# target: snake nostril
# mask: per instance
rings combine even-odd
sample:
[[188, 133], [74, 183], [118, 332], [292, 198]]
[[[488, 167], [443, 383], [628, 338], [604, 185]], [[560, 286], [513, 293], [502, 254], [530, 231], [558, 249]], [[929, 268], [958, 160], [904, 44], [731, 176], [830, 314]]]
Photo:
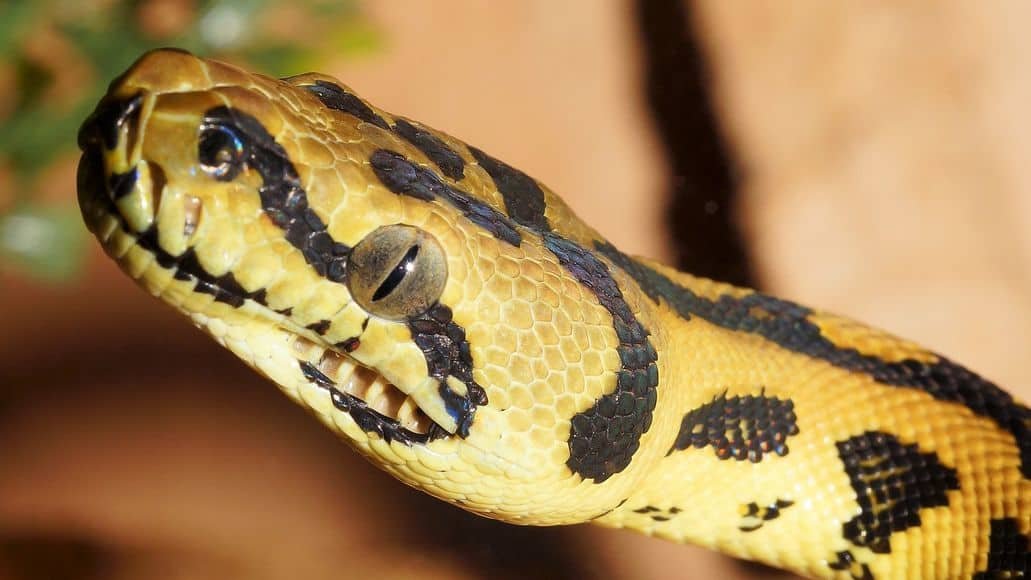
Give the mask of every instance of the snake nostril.
[[201, 199], [194, 196], [188, 195], [184, 197], [184, 211], [183, 236], [189, 238], [195, 233], [200, 222], [203, 206]]

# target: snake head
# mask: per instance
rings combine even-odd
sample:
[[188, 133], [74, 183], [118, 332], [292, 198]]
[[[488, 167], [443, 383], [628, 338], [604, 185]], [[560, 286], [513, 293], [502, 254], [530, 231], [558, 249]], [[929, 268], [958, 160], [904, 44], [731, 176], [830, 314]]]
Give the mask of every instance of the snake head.
[[80, 131], [79, 199], [84, 219], [106, 250], [137, 283], [176, 308], [340, 434], [375, 463], [414, 486], [478, 512], [529, 523], [562, 523], [611, 509], [636, 480], [621, 473], [631, 461], [655, 461], [658, 452], [636, 453], [652, 422], [657, 372], [655, 350], [636, 314], [641, 304], [623, 296], [608, 266], [589, 249], [596, 236], [552, 194], [530, 178], [454, 138], [370, 106], [333, 78], [312, 74], [276, 80], [172, 49], [147, 53], [114, 83]]

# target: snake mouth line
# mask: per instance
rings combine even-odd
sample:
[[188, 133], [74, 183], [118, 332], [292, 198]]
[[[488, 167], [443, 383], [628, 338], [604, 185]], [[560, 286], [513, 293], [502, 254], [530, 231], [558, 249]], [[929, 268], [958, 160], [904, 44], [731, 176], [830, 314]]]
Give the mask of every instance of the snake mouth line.
[[[334, 408], [348, 414], [364, 432], [378, 434], [386, 440], [397, 440], [408, 444], [423, 443], [447, 436], [448, 432], [428, 417], [411, 398], [375, 371], [363, 366], [350, 357], [294, 333], [293, 350], [299, 355], [300, 370], [308, 382], [329, 392]], [[111, 251], [113, 257], [122, 264], [127, 247], [115, 242], [117, 230], [132, 239], [131, 244], [151, 254], [159, 266], [171, 271], [174, 279], [195, 284], [195, 291], [212, 295], [216, 301], [238, 308], [248, 299], [269, 313], [269, 323], [293, 334], [284, 324], [283, 312], [274, 314], [264, 301], [264, 291], [246, 292], [231, 275], [215, 276], [204, 269], [191, 250], [179, 256], [172, 256], [159, 245], [156, 227], [144, 232], [135, 232], [116, 207], [103, 182], [96, 179], [99, 174], [96, 166], [90, 167], [91, 159], [83, 164], [86, 171], [82, 176], [80, 194], [88, 192], [81, 202], [87, 224], [94, 230], [103, 246]], [[108, 229], [101, 226], [103, 215], [114, 218], [114, 227]], [[127, 271], [135, 280], [144, 273]]]
[[300, 370], [309, 383], [327, 390], [336, 409], [348, 413], [363, 431], [378, 434], [387, 441], [398, 440], [407, 443], [422, 443], [449, 435], [446, 431], [426, 415], [414, 400], [373, 370], [363, 366], [350, 357], [320, 346], [301, 336], [296, 336], [292, 345], [295, 352], [301, 357], [298, 361]]
[[[293, 350], [304, 358], [298, 360], [300, 370], [309, 383], [329, 391], [333, 405], [337, 410], [348, 413], [360, 428], [367, 433], [376, 433], [388, 441], [397, 440], [410, 444], [426, 442], [449, 435], [447, 431], [428, 417], [412, 398], [384, 379], [379, 373], [362, 365], [349, 356], [319, 345], [302, 336], [294, 334]], [[133, 235], [138, 246], [154, 254], [160, 266], [173, 270], [175, 279], [194, 282], [196, 291], [210, 294], [218, 301], [238, 308], [249, 299], [269, 315], [269, 323], [291, 333], [295, 332], [284, 325], [284, 313], [271, 311], [264, 300], [264, 291], [250, 292], [243, 290], [231, 275], [216, 277], [204, 270], [192, 252], [172, 258], [157, 245], [156, 236], [152, 234]], [[123, 231], [129, 231], [123, 220], [119, 220]]]

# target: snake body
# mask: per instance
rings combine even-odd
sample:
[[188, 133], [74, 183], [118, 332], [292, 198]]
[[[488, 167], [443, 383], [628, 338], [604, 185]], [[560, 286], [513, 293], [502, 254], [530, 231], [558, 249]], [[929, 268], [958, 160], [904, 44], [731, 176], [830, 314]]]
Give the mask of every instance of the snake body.
[[166, 48], [146, 54], [115, 82], [80, 132], [79, 198], [84, 219], [108, 253], [141, 286], [181, 312], [339, 434], [372, 462], [406, 483], [467, 510], [513, 523], [543, 525], [591, 522], [697, 544], [819, 578], [1015, 578], [1027, 576], [1031, 512], [1031, 411], [1003, 390], [961, 366], [910, 342], [853, 321], [749, 290], [695, 277], [620, 251], [583, 222], [550, 189], [513, 167], [444, 133], [376, 108], [333, 78], [313, 73], [277, 80]]

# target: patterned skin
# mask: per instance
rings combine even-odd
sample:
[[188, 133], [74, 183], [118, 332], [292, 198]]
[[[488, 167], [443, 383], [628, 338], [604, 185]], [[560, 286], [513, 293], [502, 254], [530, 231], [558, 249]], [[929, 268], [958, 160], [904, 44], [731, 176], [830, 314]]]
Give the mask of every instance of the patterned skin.
[[1031, 411], [994, 385], [928, 350], [852, 321], [624, 255], [574, 215], [558, 196], [523, 173], [452, 137], [373, 107], [331, 77], [309, 74], [278, 81], [170, 49], [147, 53], [116, 81], [80, 133], [79, 198], [85, 222], [125, 272], [272, 381], [377, 465], [410, 485], [473, 512], [515, 523], [545, 525], [591, 521], [701, 545], [815, 577], [874, 578], [1021, 577], [1026, 574], [1031, 520]]

